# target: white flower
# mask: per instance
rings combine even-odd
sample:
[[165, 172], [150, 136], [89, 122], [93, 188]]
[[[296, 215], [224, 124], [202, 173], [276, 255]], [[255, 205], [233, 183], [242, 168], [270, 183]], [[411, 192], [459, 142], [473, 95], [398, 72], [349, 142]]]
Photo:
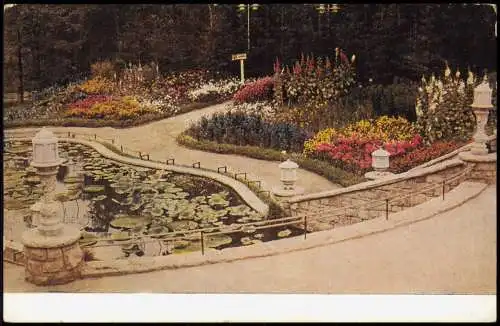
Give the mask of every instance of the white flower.
[[463, 81], [460, 81], [459, 85], [458, 90], [460, 93], [464, 93], [465, 89], [465, 85]]
[[474, 76], [473, 72], [469, 70], [468, 73], [467, 84], [470, 85], [474, 84]]
[[445, 77], [446, 77], [450, 76], [451, 72], [451, 69], [447, 66], [446, 65], [445, 73]]
[[355, 62], [354, 61], [356, 57], [354, 53], [351, 58], [351, 62]]

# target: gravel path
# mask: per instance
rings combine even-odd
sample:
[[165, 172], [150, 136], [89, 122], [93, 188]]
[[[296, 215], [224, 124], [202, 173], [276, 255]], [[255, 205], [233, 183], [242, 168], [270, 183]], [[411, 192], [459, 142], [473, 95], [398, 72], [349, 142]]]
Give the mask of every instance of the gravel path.
[[8, 292], [27, 291], [40, 292], [53, 291], [76, 292], [209, 293], [292, 293], [375, 294], [421, 293], [430, 294], [496, 294], [496, 186], [490, 186], [476, 198], [454, 209], [430, 219], [382, 233], [331, 245], [282, 255], [188, 268], [122, 276], [80, 280], [67, 285], [46, 288], [34, 286], [23, 281], [23, 267], [6, 264], [4, 268], [4, 290]]
[[[176, 164], [190, 164], [200, 161], [202, 167], [214, 169], [221, 166], [228, 166], [228, 170], [234, 172], [247, 172], [250, 180], [262, 180], [262, 186], [266, 191], [280, 184], [279, 178], [280, 174], [278, 166], [279, 162], [275, 162], [253, 159], [235, 155], [218, 154], [193, 150], [177, 145], [175, 139], [178, 134], [185, 130], [190, 121], [196, 121], [203, 116], [218, 112], [224, 111], [228, 102], [193, 111], [188, 113], [140, 126], [123, 129], [117, 129], [109, 127], [97, 128], [71, 127], [49, 127], [54, 131], [68, 132], [68, 131], [95, 134], [103, 138], [113, 138], [130, 150], [139, 151], [150, 154], [151, 159], [164, 161], [169, 158], [175, 158]], [[299, 178], [297, 185], [304, 188], [306, 193], [335, 189], [341, 187], [318, 175], [299, 168], [298, 173]], [[40, 128], [23, 128], [18, 130], [37, 130]]]

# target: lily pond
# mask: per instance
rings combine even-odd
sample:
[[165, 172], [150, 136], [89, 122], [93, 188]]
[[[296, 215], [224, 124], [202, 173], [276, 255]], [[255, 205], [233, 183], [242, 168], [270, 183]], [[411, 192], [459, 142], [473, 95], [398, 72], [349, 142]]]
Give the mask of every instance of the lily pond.
[[[200, 232], [176, 234], [174, 239], [165, 233], [209, 228], [226, 229], [236, 229], [246, 223], [261, 221], [266, 218], [250, 208], [233, 190], [210, 179], [189, 175], [128, 165], [106, 159], [90, 147], [80, 144], [59, 142], [59, 155], [65, 160], [58, 170], [55, 197], [61, 204], [60, 213], [65, 223], [78, 225], [82, 230], [81, 246], [92, 248], [94, 259], [113, 259], [132, 256], [150, 256], [197, 251], [201, 250]], [[8, 230], [12, 237], [20, 239], [21, 232], [36, 225], [29, 208], [45, 193], [35, 169], [30, 166], [32, 151], [31, 142], [7, 141], [4, 146], [4, 230]], [[289, 225], [262, 229], [248, 228], [227, 234], [207, 234], [203, 242], [205, 250], [216, 250], [274, 240], [303, 234], [303, 230]], [[111, 241], [98, 241], [105, 238]]]

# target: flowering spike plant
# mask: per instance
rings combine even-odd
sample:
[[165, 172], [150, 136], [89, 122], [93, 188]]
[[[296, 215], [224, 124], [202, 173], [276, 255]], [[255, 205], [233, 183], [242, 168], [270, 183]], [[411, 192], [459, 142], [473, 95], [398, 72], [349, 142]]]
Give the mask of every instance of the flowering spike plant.
[[415, 107], [417, 118], [417, 128], [420, 133], [428, 144], [432, 143], [438, 140], [450, 140], [454, 139], [461, 140], [469, 139], [474, 129], [475, 123], [475, 119], [472, 111], [470, 107], [473, 98], [474, 76], [469, 70], [467, 82], [461, 81], [459, 72], [453, 75], [447, 64], [442, 78], [436, 78], [433, 74], [428, 82], [423, 77], [422, 84], [418, 93]]

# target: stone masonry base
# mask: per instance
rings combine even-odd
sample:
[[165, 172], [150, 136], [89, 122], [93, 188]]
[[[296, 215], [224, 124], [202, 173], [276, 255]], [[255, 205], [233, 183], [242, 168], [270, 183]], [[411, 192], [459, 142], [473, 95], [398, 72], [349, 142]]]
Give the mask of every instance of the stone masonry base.
[[[52, 285], [69, 283], [81, 277], [81, 271], [83, 264], [83, 253], [78, 242], [78, 237], [72, 237], [71, 241], [62, 241], [58, 244], [53, 242], [51, 246], [43, 245], [37, 246], [33, 243], [24, 243], [25, 269], [25, 276], [27, 281], [39, 285]], [[37, 232], [35, 229], [31, 232]]]

